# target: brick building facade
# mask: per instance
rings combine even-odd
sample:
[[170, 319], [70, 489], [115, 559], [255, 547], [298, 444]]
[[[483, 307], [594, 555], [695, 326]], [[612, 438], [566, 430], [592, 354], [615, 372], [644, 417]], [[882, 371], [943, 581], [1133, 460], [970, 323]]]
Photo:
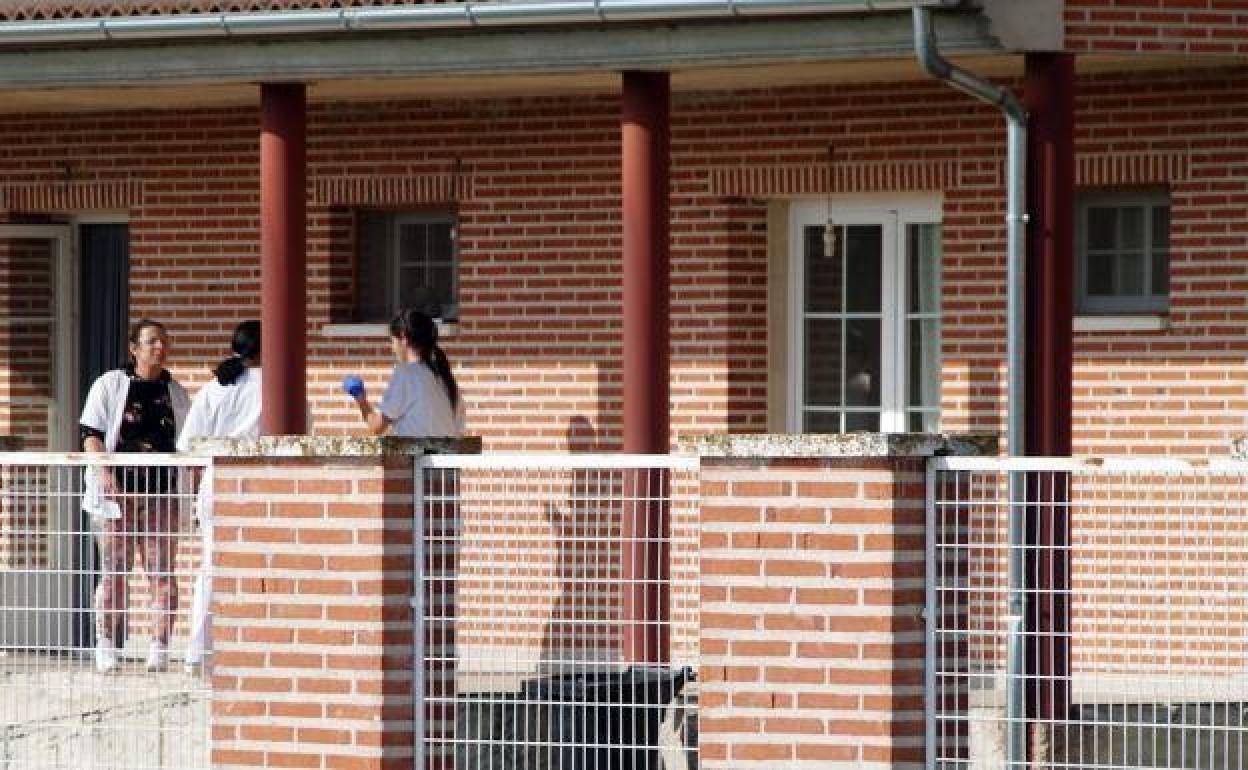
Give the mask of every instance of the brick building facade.
[[[492, 448], [615, 448], [620, 430], [619, 158], [616, 98], [592, 95], [324, 104], [312, 107], [309, 123], [309, 386], [317, 432], [354, 431], [356, 418], [336, 389], [342, 374], [357, 370], [378, 386], [389, 370], [386, 340], [331, 325], [351, 300], [351, 210], [368, 207], [452, 211], [458, 218], [460, 317], [446, 345], [466, 388], [470, 429]], [[834, 195], [833, 211], [851, 197], [920, 192], [939, 202], [943, 230], [941, 428], [947, 431], [998, 431], [1003, 421], [1004, 312], [1003, 141], [995, 112], [929, 81], [915, 81], [676, 93], [673, 105], [671, 420], [674, 434], [785, 430], [767, 415], [778, 383], [769, 379], [769, 351], [784, 343], [785, 329], [768, 315], [768, 210], [778, 202]], [[1248, 70], [1225, 66], [1186, 70], [1085, 74], [1078, 81], [1077, 185], [1082, 189], [1166, 189], [1172, 205], [1169, 308], [1158, 328], [1078, 330], [1075, 342], [1074, 431], [1076, 453], [1165, 452], [1186, 456], [1221, 455], [1244, 425], [1248, 396], [1244, 375], [1243, 241], [1247, 161], [1241, 156]], [[259, 313], [257, 114], [252, 108], [0, 115], [4, 207], [11, 219], [39, 220], [101, 209], [125, 213], [130, 239], [130, 316], [165, 320], [174, 339], [173, 372], [193, 388], [204, 381], [235, 321]], [[16, 322], [9, 329], [6, 414], [11, 431], [27, 432], [31, 399], [51, 395], [38, 334]], [[32, 296], [26, 287], [48, 282], [46, 267], [12, 258], [5, 267], [15, 302]]]

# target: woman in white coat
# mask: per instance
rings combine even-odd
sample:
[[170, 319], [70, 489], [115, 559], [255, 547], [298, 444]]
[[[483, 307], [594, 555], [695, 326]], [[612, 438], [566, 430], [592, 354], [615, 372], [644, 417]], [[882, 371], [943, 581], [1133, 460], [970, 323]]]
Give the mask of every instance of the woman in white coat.
[[[148, 670], [160, 670], [168, 663], [167, 649], [177, 607], [177, 590], [173, 573], [178, 518], [176, 505], [177, 473], [175, 467], [137, 466], [104, 467], [87, 473], [83, 508], [91, 513], [101, 557], [101, 579], [95, 594], [96, 668], [105, 674], [118, 666], [116, 643], [123, 641], [127, 611], [127, 581], [137, 553], [141, 555], [153, 597], [154, 626], [147, 664]], [[164, 367], [170, 345], [164, 324], [145, 319], [136, 322], [129, 335], [130, 362], [123, 368], [105, 372], [91, 386], [80, 420], [81, 445], [86, 452], [155, 453], [174, 452], [176, 436], [188, 409], [188, 395]]]
[[[178, 451], [189, 451], [193, 439], [200, 437], [253, 438], [260, 433], [262, 380], [261, 359], [261, 326], [259, 321], [250, 320], [239, 323], [234, 332], [231, 345], [233, 355], [222, 361], [214, 371], [214, 377], [196, 395], [177, 443]], [[201, 567], [195, 586], [189, 639], [185, 662], [188, 673], [201, 665], [211, 646], [210, 605], [212, 588], [211, 579], [213, 540], [211, 480], [209, 476], [200, 480], [197, 507], [202, 546]]]

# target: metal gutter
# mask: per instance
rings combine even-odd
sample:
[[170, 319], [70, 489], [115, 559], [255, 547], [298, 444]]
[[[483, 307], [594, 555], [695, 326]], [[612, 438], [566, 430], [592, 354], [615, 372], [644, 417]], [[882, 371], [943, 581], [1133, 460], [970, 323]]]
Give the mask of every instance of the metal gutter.
[[357, 31], [464, 29], [490, 27], [642, 22], [898, 11], [914, 8], [952, 8], [965, 5], [964, 0], [511, 0], [507, 2], [480, 2], [247, 13], [198, 14], [33, 21], [0, 23], [0, 45], [13, 44], [155, 40], [185, 38], [321, 34]]
[[999, 109], [1006, 119], [1008, 134], [1007, 187], [1007, 343], [1008, 375], [1007, 396], [1008, 408], [1007, 453], [1011, 456], [1023, 456], [1023, 329], [1023, 253], [1027, 216], [1024, 212], [1026, 187], [1026, 159], [1027, 115], [1022, 103], [1010, 90], [987, 81], [954, 65], [942, 58], [936, 47], [928, 10], [916, 6], [913, 11], [916, 54], [925, 72], [957, 89]]
[[[1007, 88], [1001, 87], [953, 65], [940, 55], [933, 34], [929, 10], [916, 5], [912, 11], [916, 55], [925, 73], [1001, 111], [1007, 124], [1007, 454], [1011, 457], [1024, 456], [1023, 386], [1024, 368], [1024, 253], [1027, 217], [1025, 212], [1027, 133], [1027, 114], [1021, 101]], [[1020, 767], [1027, 763], [1027, 729], [1024, 678], [1026, 670], [1025, 617], [1029, 581], [1025, 572], [1026, 532], [1025, 480], [1022, 472], [1010, 472], [1008, 482], [1008, 587], [1007, 632], [1006, 753], [1004, 767]], [[926, 741], [930, 763], [935, 761], [934, 721], [928, 720]], [[929, 674], [930, 692], [935, 693], [934, 676]]]

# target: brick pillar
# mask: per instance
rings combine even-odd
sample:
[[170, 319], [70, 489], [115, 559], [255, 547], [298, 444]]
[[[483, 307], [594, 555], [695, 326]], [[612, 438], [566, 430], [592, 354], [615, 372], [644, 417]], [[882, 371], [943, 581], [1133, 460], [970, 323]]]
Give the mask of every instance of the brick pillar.
[[[470, 447], [470, 442], [273, 437], [256, 442], [215, 442], [215, 556], [212, 738], [212, 763], [217, 770], [240, 768], [324, 768], [328, 770], [411, 770], [413, 759], [413, 619], [410, 601], [413, 585], [414, 457], [436, 443], [441, 449]], [[269, 456], [294, 453], [319, 456]]]
[[788, 767], [792, 762], [819, 768], [878, 766], [920, 769], [924, 759], [925, 457], [949, 447], [939, 436], [835, 436], [742, 437], [709, 445], [701, 464], [701, 767], [708, 770]]

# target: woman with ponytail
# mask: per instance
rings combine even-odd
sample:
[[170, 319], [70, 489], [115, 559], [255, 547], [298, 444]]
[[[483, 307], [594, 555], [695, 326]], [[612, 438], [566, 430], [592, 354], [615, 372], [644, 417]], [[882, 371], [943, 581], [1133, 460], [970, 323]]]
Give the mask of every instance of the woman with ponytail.
[[214, 379], [205, 385], [195, 397], [177, 443], [179, 451], [187, 451], [192, 439], [199, 437], [228, 437], [249, 438], [259, 435], [261, 404], [261, 327], [259, 321], [251, 320], [239, 323], [233, 334], [231, 345], [232, 355], [224, 359], [213, 371]]
[[[234, 331], [231, 343], [232, 355], [224, 359], [213, 371], [214, 379], [208, 382], [196, 395], [177, 443], [178, 451], [188, 451], [193, 439], [200, 437], [251, 438], [259, 435], [261, 414], [261, 326], [259, 321], [249, 320], [239, 324]], [[210, 645], [210, 625], [209, 608], [211, 592], [212, 534], [211, 479], [200, 479], [197, 500], [197, 514], [200, 524], [202, 545], [201, 570], [195, 585], [185, 666], [190, 674], [201, 664]]]
[[362, 386], [351, 390], [363, 419], [371, 432], [379, 436], [388, 431], [393, 435], [411, 437], [431, 437], [460, 436], [463, 431], [463, 405], [460, 391], [446, 355], [438, 344], [438, 328], [431, 317], [421, 312], [409, 309], [401, 312], [392, 319], [389, 329], [393, 354], [398, 361], [379, 407], [374, 408]]

